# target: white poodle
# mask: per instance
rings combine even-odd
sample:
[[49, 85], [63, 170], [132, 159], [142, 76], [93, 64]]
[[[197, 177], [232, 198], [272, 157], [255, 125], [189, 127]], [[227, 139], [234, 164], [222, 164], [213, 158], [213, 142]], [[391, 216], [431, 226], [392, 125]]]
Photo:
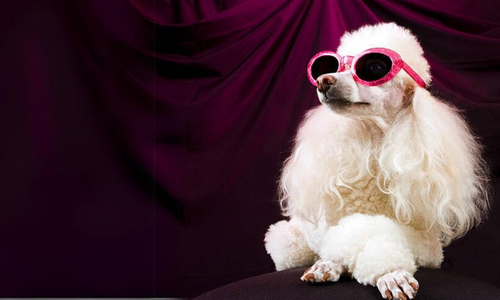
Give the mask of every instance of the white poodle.
[[284, 214], [291, 218], [270, 226], [265, 238], [266, 248], [278, 270], [312, 265], [300, 279], [310, 282], [336, 282], [342, 274], [349, 274], [362, 284], [376, 285], [384, 299], [403, 299], [415, 297], [419, 286], [413, 275], [418, 267], [438, 268], [443, 260], [442, 248], [480, 222], [488, 208], [486, 167], [480, 156], [480, 146], [464, 120], [454, 107], [433, 97], [425, 88], [431, 81], [430, 69], [417, 40], [408, 30], [391, 23], [364, 27], [344, 35], [336, 52], [324, 51], [313, 57], [308, 67], [309, 80], [318, 88], [317, 94], [322, 105], [309, 111], [298, 132], [293, 153], [285, 164], [281, 179], [281, 202]]

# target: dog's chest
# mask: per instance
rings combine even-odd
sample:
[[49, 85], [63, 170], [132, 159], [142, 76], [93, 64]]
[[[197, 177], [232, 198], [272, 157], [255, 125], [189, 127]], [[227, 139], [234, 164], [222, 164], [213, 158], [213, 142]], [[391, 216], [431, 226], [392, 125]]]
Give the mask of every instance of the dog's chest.
[[344, 187], [339, 187], [339, 191], [344, 201], [344, 205], [340, 211], [343, 216], [359, 213], [373, 215], [378, 214], [391, 215], [390, 205], [388, 195], [385, 194], [380, 190], [374, 177], [367, 177], [349, 186], [352, 188]]

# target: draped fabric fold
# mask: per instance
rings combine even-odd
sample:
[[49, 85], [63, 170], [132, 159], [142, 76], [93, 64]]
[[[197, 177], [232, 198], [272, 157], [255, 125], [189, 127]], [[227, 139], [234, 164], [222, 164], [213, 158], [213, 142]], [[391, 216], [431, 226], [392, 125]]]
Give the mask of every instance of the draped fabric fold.
[[[152, 297], [189, 297], [236, 280], [273, 271], [272, 262], [264, 250], [263, 239], [267, 227], [281, 217], [276, 199], [276, 181], [284, 160], [289, 155], [294, 133], [307, 110], [319, 104], [305, 73], [308, 60], [319, 50], [335, 50], [343, 33], [363, 25], [391, 21], [411, 29], [419, 37], [433, 74], [432, 92], [461, 108], [485, 146], [485, 152], [495, 180], [500, 170], [500, 10], [495, 1], [359, 0], [129, 0], [87, 0], [73, 1], [51, 0], [44, 4], [19, 2], [0, 3], [4, 25], [0, 30], [6, 46], [0, 49], [0, 76], [2, 133], [0, 189], [0, 233], [2, 241], [0, 297]], [[496, 205], [487, 224], [449, 248], [444, 267], [458, 270], [496, 284], [500, 281], [500, 248], [498, 227], [500, 212]]]

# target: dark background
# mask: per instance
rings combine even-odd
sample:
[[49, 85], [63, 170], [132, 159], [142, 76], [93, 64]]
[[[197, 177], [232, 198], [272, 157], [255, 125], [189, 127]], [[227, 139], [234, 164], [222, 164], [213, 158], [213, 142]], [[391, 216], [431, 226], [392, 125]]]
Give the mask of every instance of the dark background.
[[495, 191], [492, 213], [486, 223], [446, 249], [444, 268], [466, 273], [500, 287], [500, 208], [498, 204], [500, 158], [500, 7], [496, 0], [483, 1], [293, 0], [89, 0], [1, 1], [0, 11], [0, 297], [188, 297], [243, 278], [273, 271], [273, 263], [264, 250], [263, 238], [268, 226], [281, 218], [275, 198], [276, 182], [284, 159], [290, 154], [291, 141], [304, 112], [319, 103], [305, 73], [308, 59], [320, 50], [335, 49], [343, 31], [382, 21], [393, 21], [411, 29], [420, 39], [434, 76], [433, 92], [462, 109], [485, 146], [485, 154], [490, 165]]

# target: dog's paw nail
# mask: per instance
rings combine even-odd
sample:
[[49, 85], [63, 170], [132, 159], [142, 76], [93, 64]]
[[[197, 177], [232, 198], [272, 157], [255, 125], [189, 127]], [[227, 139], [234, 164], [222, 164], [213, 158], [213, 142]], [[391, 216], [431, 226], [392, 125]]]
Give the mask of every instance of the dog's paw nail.
[[385, 294], [387, 298], [387, 299], [392, 300], [392, 296], [390, 291], [388, 289], [387, 291], [386, 289]]
[[400, 292], [399, 294], [398, 292], [399, 299], [403, 300], [407, 300], [407, 299], [404, 295], [404, 294]]
[[324, 281], [322, 282], [326, 282], [330, 277], [332, 275], [329, 273], [325, 273], [322, 279]]
[[[414, 283], [410, 282], [409, 284], [414, 290], [416, 293], [418, 290], [418, 286]], [[416, 296], [416, 294], [415, 292], [413, 296]]]
[[305, 275], [311, 270], [311, 267], [310, 267], [306, 270], [304, 270], [306, 271], [302, 274]]
[[306, 281], [312, 282], [314, 279], [314, 275], [315, 274], [311, 273], [304, 276], [304, 277]]

